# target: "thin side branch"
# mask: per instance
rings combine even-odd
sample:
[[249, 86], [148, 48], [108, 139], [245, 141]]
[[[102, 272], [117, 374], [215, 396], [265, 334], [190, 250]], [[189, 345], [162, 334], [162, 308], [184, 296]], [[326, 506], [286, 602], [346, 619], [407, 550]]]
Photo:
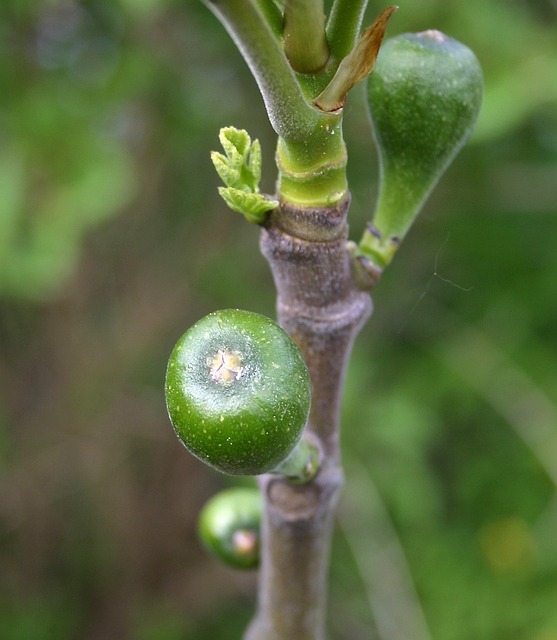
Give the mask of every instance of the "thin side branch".
[[297, 72], [305, 74], [318, 72], [325, 67], [329, 57], [329, 50], [325, 33], [325, 23], [324, 4], [323, 0], [288, 0], [285, 5], [284, 24], [284, 51], [292, 67]]
[[256, 3], [263, 16], [273, 32], [278, 38], [282, 35], [284, 19], [281, 11], [274, 1], [275, 0], [256, 0]]
[[366, 8], [369, 0], [335, 0], [331, 12], [328, 22], [326, 31], [331, 55], [337, 60], [337, 64], [351, 51], [358, 37]]

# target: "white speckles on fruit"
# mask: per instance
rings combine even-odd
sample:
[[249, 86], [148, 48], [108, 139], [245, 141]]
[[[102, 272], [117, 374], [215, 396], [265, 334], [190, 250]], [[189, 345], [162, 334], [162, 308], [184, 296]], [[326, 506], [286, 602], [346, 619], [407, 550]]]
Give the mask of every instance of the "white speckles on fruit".
[[369, 261], [381, 269], [391, 262], [399, 244], [392, 244], [393, 238], [403, 239], [421, 207], [438, 180], [471, 132], [479, 111], [482, 93], [482, 73], [479, 63], [470, 49], [438, 31], [431, 30], [416, 34], [402, 34], [384, 42], [375, 68], [368, 81], [367, 94], [381, 165], [379, 194], [373, 221], [373, 231], [369, 230], [365, 233], [360, 248]]
[[299, 350], [286, 333], [273, 321], [257, 314], [235, 310], [224, 310], [205, 317], [182, 336], [171, 356], [166, 379], [167, 404], [171, 420], [179, 438], [192, 453], [208, 464], [226, 473], [252, 475], [272, 470], [288, 456], [300, 438], [308, 415], [310, 386], [308, 373]]

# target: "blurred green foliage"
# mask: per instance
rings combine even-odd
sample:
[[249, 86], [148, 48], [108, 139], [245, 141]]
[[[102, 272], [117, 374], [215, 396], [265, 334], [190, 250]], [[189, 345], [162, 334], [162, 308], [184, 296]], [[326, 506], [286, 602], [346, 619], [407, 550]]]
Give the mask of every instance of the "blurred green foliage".
[[0, 293], [34, 299], [45, 299], [63, 284], [76, 264], [83, 235], [94, 225], [119, 211], [129, 200], [133, 187], [132, 157], [119, 139], [118, 124], [118, 66], [122, 53], [123, 17], [106, 4], [51, 3], [42, 7], [31, 2], [4, 3], [1, 10], [0, 81], [3, 88], [0, 106], [2, 117], [2, 146], [0, 160]]
[[[218, 130], [227, 124], [246, 129], [263, 143], [263, 190], [273, 192], [273, 138], [256, 87], [228, 36], [202, 3], [171, 0], [8, 0], [0, 3], [0, 590], [0, 637], [7, 640], [85, 639], [193, 640], [239, 638], [253, 607], [255, 579], [223, 568], [205, 554], [196, 538], [196, 517], [204, 501], [228, 481], [202, 466], [179, 447], [166, 418], [163, 395], [164, 368], [172, 346], [186, 327], [210, 310], [234, 306], [273, 315], [274, 295], [270, 274], [257, 248], [257, 230], [228, 212], [219, 200], [209, 152], [218, 147]], [[330, 620], [332, 638], [356, 640], [557, 640], [557, 286], [557, 107], [557, 10], [553, 0], [427, 0], [400, 6], [388, 34], [437, 28], [471, 46], [485, 68], [486, 94], [476, 134], [447, 173], [374, 294], [375, 313], [357, 342], [347, 379], [343, 440], [347, 479], [333, 555]], [[356, 89], [345, 110], [354, 238], [370, 216], [376, 193], [377, 162], [361, 94]], [[368, 21], [383, 7], [372, 3]]]

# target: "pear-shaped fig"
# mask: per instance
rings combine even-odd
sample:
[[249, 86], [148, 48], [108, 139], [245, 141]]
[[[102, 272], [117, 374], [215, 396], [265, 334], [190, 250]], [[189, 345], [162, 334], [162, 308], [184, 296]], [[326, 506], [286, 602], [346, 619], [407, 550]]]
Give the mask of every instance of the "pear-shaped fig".
[[424, 201], [439, 178], [472, 131], [480, 108], [483, 84], [481, 68], [474, 54], [468, 47], [437, 31], [426, 31], [421, 33], [400, 35], [384, 42], [367, 86], [368, 103], [380, 158], [380, 185], [377, 205], [372, 224], [364, 235], [360, 249], [377, 267], [382, 268], [389, 263], [401, 240], [407, 232]]

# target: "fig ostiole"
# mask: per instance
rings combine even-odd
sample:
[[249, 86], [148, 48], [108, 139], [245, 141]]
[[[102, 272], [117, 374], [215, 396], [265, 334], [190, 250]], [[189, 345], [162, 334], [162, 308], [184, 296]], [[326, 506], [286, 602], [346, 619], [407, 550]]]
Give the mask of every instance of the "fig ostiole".
[[204, 506], [199, 516], [198, 525], [199, 536], [204, 546], [223, 562], [235, 568], [242, 569], [250, 569], [258, 566], [259, 559], [260, 528], [262, 508], [262, 503], [259, 490], [255, 488], [236, 487], [222, 491], [211, 498]]
[[178, 437], [192, 454], [213, 468], [231, 475], [256, 475], [277, 470], [286, 461], [286, 476], [305, 478], [308, 469], [315, 466], [315, 446], [300, 440], [306, 424], [310, 405], [310, 378], [301, 353], [290, 337], [276, 322], [262, 315], [242, 310], [226, 309], [209, 314], [192, 326], [178, 341], [169, 359], [166, 377], [166, 399], [169, 416]]
[[420, 33], [406, 33], [387, 40], [383, 43], [374, 69], [368, 80], [367, 89], [368, 104], [380, 160], [380, 179], [378, 199], [372, 225], [368, 226], [359, 245], [360, 252], [380, 269], [386, 266], [391, 260], [431, 190], [472, 131], [481, 105], [483, 82], [481, 67], [475, 55], [468, 47], [438, 31], [431, 30]]

